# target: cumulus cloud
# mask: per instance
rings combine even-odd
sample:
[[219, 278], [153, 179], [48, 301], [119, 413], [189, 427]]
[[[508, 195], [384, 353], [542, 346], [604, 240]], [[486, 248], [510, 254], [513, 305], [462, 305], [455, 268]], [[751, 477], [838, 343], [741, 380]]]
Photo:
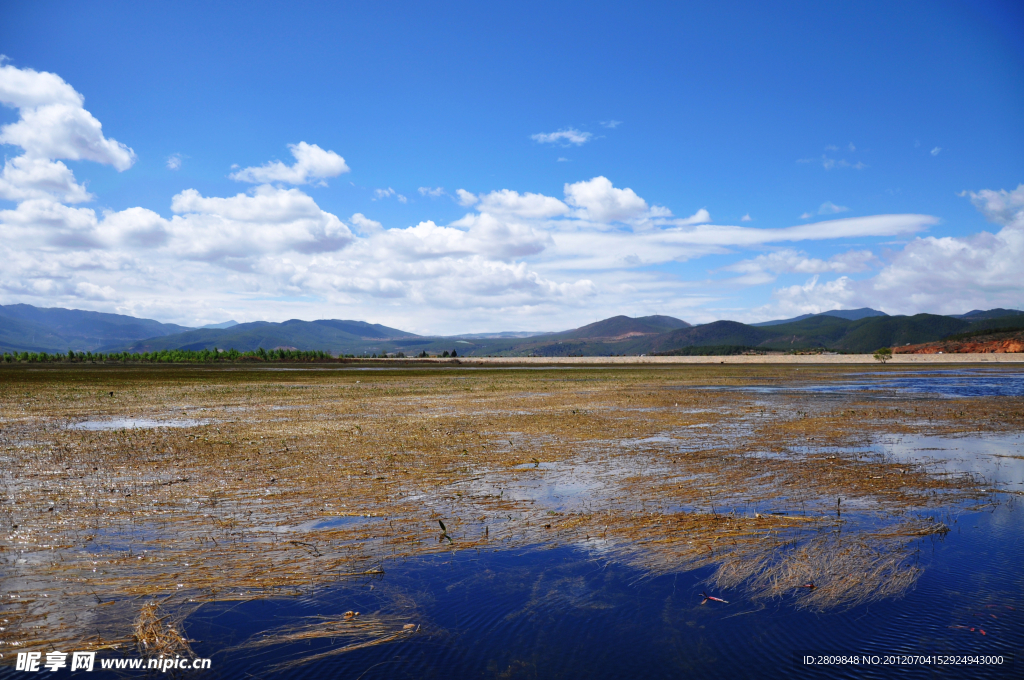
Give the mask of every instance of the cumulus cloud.
[[179, 170], [182, 164], [183, 158], [181, 154], [175, 153], [168, 157], [166, 161], [166, 167], [171, 170]]
[[496, 214], [508, 214], [531, 219], [545, 219], [563, 215], [569, 212], [569, 207], [561, 201], [555, 198], [529, 192], [521, 194], [512, 190], [505, 189], [479, 195], [470, 205], [476, 204], [476, 209], [482, 212]]
[[379, 231], [384, 227], [381, 223], [368, 218], [361, 213], [355, 213], [351, 218], [351, 222], [359, 231], [365, 235], [371, 234]]
[[584, 144], [591, 140], [593, 136], [591, 132], [583, 132], [573, 128], [566, 128], [550, 133], [539, 133], [531, 135], [531, 139], [541, 143], [559, 144], [563, 146], [567, 146], [574, 145], [579, 146]]
[[741, 222], [747, 222], [752, 221], [752, 219], [749, 213], [748, 213], [741, 217]]
[[[19, 109], [19, 122], [39, 126], [34, 132], [14, 130], [27, 145], [22, 155], [7, 160], [0, 175], [0, 196], [17, 206], [0, 212], [0, 293], [5, 301], [105, 309], [190, 323], [197, 318], [264, 318], [281, 308], [266, 301], [286, 300], [288, 317], [315, 318], [336, 312], [424, 332], [462, 330], [468, 318], [478, 319], [484, 330], [501, 325], [562, 328], [592, 320], [614, 309], [682, 315], [711, 299], [704, 282], [686, 281], [671, 267], [649, 266], [691, 260], [710, 254], [731, 255], [729, 289], [774, 281], [783, 274], [808, 276], [803, 284], [775, 289], [773, 308], [804, 311], [867, 305], [892, 311], [1020, 305], [1019, 262], [1024, 260], [1024, 189], [964, 193], [1000, 229], [964, 237], [917, 237], [897, 251], [873, 253], [862, 246], [830, 257], [812, 257], [796, 247], [802, 242], [917, 235], [939, 221], [934, 216], [906, 214], [837, 218], [846, 209], [829, 201], [807, 215], [822, 222], [754, 229], [747, 214], [735, 225], [715, 224], [707, 207], [680, 218], [603, 176], [564, 184], [562, 196], [504, 188], [475, 193], [459, 188], [451, 198], [466, 211], [460, 219], [386, 225], [358, 212], [343, 222], [294, 185], [316, 184], [349, 170], [339, 155], [304, 142], [291, 146], [295, 164], [272, 163], [231, 173], [233, 178], [257, 184], [250, 191], [222, 198], [187, 189], [154, 207], [103, 212], [79, 205], [94, 198], [61, 160], [70, 156], [44, 155], [78, 138], [78, 156], [125, 167], [128, 148], [102, 136], [98, 121], [77, 138], [25, 113], [49, 106], [71, 107], [79, 122], [91, 119], [79, 94], [56, 75], [4, 67], [0, 102]], [[537, 142], [570, 145], [591, 140], [590, 134], [569, 128]], [[390, 187], [376, 191], [371, 198], [406, 199]], [[420, 196], [448, 196], [442, 187], [420, 187]], [[853, 154], [856, 148], [850, 145], [829, 153]]]
[[229, 175], [232, 180], [261, 184], [276, 182], [299, 185], [304, 184], [313, 184], [326, 185], [326, 179], [351, 171], [344, 159], [333, 151], [326, 151], [317, 145], [300, 142], [287, 145], [296, 161], [290, 167], [279, 161], [268, 162], [262, 166], [245, 168]]
[[350, 244], [354, 238], [349, 228], [335, 216], [320, 209], [310, 196], [297, 189], [284, 189], [262, 184], [250, 194], [239, 194], [229, 198], [205, 197], [192, 188], [173, 196], [171, 208], [176, 215], [169, 224], [174, 250], [183, 256], [204, 260], [241, 259], [260, 254], [286, 252], [315, 253], [336, 251]]
[[638, 218], [646, 214], [648, 210], [648, 204], [630, 188], [621, 189], [615, 188], [610, 180], [602, 175], [589, 180], [565, 185], [564, 190], [567, 203], [576, 209], [578, 216], [584, 219], [602, 222], [626, 221]]
[[606, 121], [601, 121], [601, 125], [606, 128], [613, 129], [617, 128], [618, 126], [622, 124], [622, 121], [614, 120], [610, 120]]
[[456, 192], [457, 200], [460, 205], [467, 207], [475, 204], [478, 200], [476, 195], [463, 189], [458, 189]]
[[13, 201], [21, 201], [36, 198], [48, 198], [65, 203], [78, 203], [92, 201], [93, 197], [84, 186], [76, 181], [72, 172], [63, 162], [42, 158], [33, 158], [25, 155], [6, 160], [0, 179], [0, 198]]
[[1020, 284], [1020, 262], [1024, 261], [1024, 184], [1013, 190], [968, 192], [964, 194], [992, 222], [1002, 227], [997, 233], [982, 232], [966, 237], [918, 237], [890, 257], [889, 262], [873, 277], [861, 280], [844, 277], [822, 283], [815, 277], [804, 284], [774, 291], [777, 309], [792, 311], [840, 306], [871, 306], [892, 313], [916, 313], [923, 310], [939, 313], [962, 313], [976, 308], [1019, 307], [1024, 303], [1024, 292]]
[[19, 121], [0, 127], [0, 143], [22, 147], [28, 159], [44, 159], [89, 160], [114, 166], [119, 172], [128, 169], [135, 161], [136, 157], [132, 149], [103, 135], [101, 124], [83, 107], [84, 97], [55, 74], [17, 68], [10, 64], [0, 64], [0, 104], [19, 110]]

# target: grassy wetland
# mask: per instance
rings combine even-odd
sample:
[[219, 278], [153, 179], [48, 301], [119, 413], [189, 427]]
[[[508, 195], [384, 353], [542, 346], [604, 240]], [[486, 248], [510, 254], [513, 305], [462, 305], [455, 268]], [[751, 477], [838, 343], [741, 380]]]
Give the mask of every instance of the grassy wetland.
[[[822, 614], [905, 597], [923, 574], [921, 542], [942, 540], [962, 514], [1014, 503], [1023, 488], [971, 471], [889, 455], [877, 445], [887, 438], [972, 438], [1015, 435], [1024, 431], [1024, 397], [800, 388], [911, 374], [917, 369], [855, 366], [695, 365], [642, 367], [297, 369], [80, 366], [0, 369], [0, 652], [6, 665], [17, 651], [94, 650], [146, 655], [193, 654], [186, 618], [211, 603], [287, 600], [341, 583], [379, 583], [410, 560], [473, 553], [567, 549], [631, 570], [638, 582], [698, 570], [704, 592], [749, 608], [769, 605]], [[313, 639], [331, 640], [329, 645], [288, 663], [318, 662], [376, 645], [394, 645], [440, 633], [408, 593], [371, 612], [338, 602], [335, 611], [307, 620], [255, 623], [257, 633], [239, 644], [240, 652]]]

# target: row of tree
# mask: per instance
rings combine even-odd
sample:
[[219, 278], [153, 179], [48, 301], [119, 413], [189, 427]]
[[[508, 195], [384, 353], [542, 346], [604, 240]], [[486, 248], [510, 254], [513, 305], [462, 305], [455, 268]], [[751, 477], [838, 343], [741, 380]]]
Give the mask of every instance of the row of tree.
[[3, 352], [4, 363], [101, 363], [110, 362], [133, 363], [218, 363], [243, 361], [260, 362], [288, 361], [293, 362], [318, 362], [340, 360], [328, 352], [320, 350], [307, 351], [280, 349], [268, 350], [261, 348], [254, 351], [241, 352], [234, 349], [223, 350], [215, 349], [185, 350], [178, 349], [139, 353], [121, 352], [106, 353], [69, 350], [66, 354], [58, 353]]
[[[4, 352], [1, 359], [6, 363], [105, 363], [109, 362], [132, 363], [217, 363], [240, 362], [315, 362], [338, 361], [357, 357], [352, 354], [340, 355], [336, 357], [327, 351], [317, 350], [306, 351], [289, 349], [257, 350], [241, 352], [234, 349], [224, 350], [214, 349], [190, 350], [175, 349], [150, 352], [112, 352], [108, 353], [70, 350], [66, 353]], [[383, 352], [379, 354], [363, 355], [357, 358], [407, 358], [403, 351], [392, 355]], [[442, 357], [458, 357], [457, 351], [443, 351]], [[418, 358], [430, 357], [425, 351], [418, 354]]]

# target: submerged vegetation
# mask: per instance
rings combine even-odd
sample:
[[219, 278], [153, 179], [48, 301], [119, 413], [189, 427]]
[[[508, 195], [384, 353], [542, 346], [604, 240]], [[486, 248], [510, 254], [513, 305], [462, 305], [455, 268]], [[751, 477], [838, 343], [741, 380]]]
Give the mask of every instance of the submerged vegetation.
[[[15, 366], [0, 373], [0, 565], [5, 575], [0, 652], [68, 646], [187, 654], [189, 643], [181, 622], [204, 602], [290, 596], [342, 579], [381, 578], [397, 558], [448, 551], [566, 545], [655, 574], [710, 567], [709, 587], [740, 590], [751, 599], [784, 598], [798, 607], [823, 610], [898, 596], [915, 582], [921, 567], [912, 559], [920, 541], [948, 532], [945, 510], [958, 503], [997, 500], [986, 481], [970, 474], [951, 475], [918, 463], [894, 460], [870, 447], [880, 436], [1020, 431], [1024, 418], [1022, 399], [873, 398], [865, 393], [754, 392], [742, 387], [845, 380], [846, 367], [694, 366], [527, 370], [489, 369], [270, 371], [254, 366], [152, 368], [84, 365], [36, 370]], [[392, 611], [344, 614], [268, 631], [250, 647], [324, 636], [341, 640], [339, 651], [403, 639], [419, 629], [415, 607]], [[118, 423], [143, 418], [169, 427], [119, 430]]]

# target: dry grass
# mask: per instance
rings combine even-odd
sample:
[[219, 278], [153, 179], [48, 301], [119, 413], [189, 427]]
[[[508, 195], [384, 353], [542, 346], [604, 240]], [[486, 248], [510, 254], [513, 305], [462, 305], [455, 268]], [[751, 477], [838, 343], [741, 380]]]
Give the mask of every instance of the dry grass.
[[[858, 449], [884, 434], [959, 434], [1021, 430], [1024, 416], [1021, 399], [870, 399], [862, 395], [763, 394], [704, 387], [844, 379], [844, 368], [686, 366], [624, 369], [323, 371], [172, 368], [0, 369], [0, 568], [4, 570], [1, 643], [27, 650], [74, 643], [80, 648], [135, 644], [129, 620], [154, 621], [146, 609], [156, 597], [170, 613], [202, 602], [292, 595], [324, 583], [386, 570], [392, 559], [437, 551], [549, 544], [589, 545], [653, 573], [713, 564], [719, 586], [748, 585], [754, 598], [790, 593], [805, 576], [816, 581], [797, 601], [819, 609], [896, 595], [914, 582], [905, 566], [910, 540], [896, 524], [858, 526], [836, 513], [836, 500], [876, 515], [923, 516], [961, 500], [984, 497], [983, 480], [945, 475]], [[126, 418], [207, 419], [198, 427], [95, 431], [68, 428], [83, 419]], [[399, 639], [392, 620], [377, 633], [353, 637], [347, 645]], [[144, 628], [147, 643], [169, 634]], [[443, 540], [437, 519], [444, 520], [450, 540]], [[583, 492], [555, 496], [555, 486]], [[320, 622], [309, 634], [334, 625]]]
[[161, 614], [159, 606], [154, 600], [143, 604], [133, 626], [133, 637], [138, 651], [142, 657], [174, 657], [178, 656], [195, 657], [188, 641], [179, 630], [182, 617], [179, 611], [173, 619], [171, 614]]
[[406, 639], [419, 632], [420, 625], [409, 623], [397, 617], [378, 614], [363, 616], [356, 612], [349, 611], [337, 618], [321, 617], [310, 617], [306, 620], [266, 631], [233, 649], [248, 656], [265, 649], [300, 642], [328, 639], [337, 645], [323, 652], [303, 655], [297, 658], [287, 660], [268, 667], [269, 672], [285, 670], [348, 652]]

